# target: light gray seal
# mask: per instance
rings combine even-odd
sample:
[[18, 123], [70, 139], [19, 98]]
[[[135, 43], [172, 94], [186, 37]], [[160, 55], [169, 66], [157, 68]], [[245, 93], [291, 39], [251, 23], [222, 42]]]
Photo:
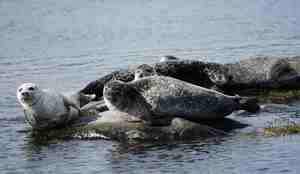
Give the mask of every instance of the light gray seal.
[[45, 90], [40, 89], [36, 84], [30, 83], [24, 83], [18, 88], [17, 93], [17, 97], [19, 102], [24, 110], [25, 117], [27, 121], [34, 129], [38, 129], [51, 128], [59, 126], [68, 124], [73, 120], [79, 117], [80, 113], [80, 101], [91, 100], [93, 96], [84, 95], [79, 93], [73, 94], [69, 96], [59, 93], [55, 91]]
[[104, 100], [109, 110], [115, 110], [127, 113], [135, 116], [150, 123], [156, 119], [171, 117], [179, 117], [194, 121], [209, 120], [213, 120], [223, 118], [228, 115], [237, 110], [243, 109], [251, 112], [255, 112], [259, 110], [259, 107], [256, 99], [247, 99], [236, 96], [229, 96], [216, 91], [191, 84], [174, 78], [163, 76], [151, 76], [149, 77], [145, 77], [138, 80], [127, 83], [119, 81], [113, 81], [106, 84], [103, 92]]

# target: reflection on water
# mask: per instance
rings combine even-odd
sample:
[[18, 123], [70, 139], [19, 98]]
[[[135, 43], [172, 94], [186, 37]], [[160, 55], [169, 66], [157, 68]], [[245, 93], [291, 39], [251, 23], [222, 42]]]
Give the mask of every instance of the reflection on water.
[[[213, 139], [205, 141], [185, 142], [166, 144], [144, 144], [133, 147], [115, 142], [100, 140], [63, 140], [40, 143], [32, 139], [23, 118], [22, 111], [16, 100], [16, 89], [21, 83], [28, 82], [38, 83], [42, 88], [53, 88], [60, 91], [76, 91], [90, 81], [111, 71], [136, 64], [157, 62], [162, 55], [173, 55], [186, 59], [197, 59], [216, 62], [229, 62], [257, 55], [293, 56], [300, 54], [300, 1], [296, 0], [285, 1], [273, 0], [264, 1], [260, 0], [245, 1], [235, 0], [230, 1], [218, 0], [211, 1], [203, 0], [191, 0], [187, 2], [180, 0], [169, 1], [147, 0], [118, 1], [114, 0], [84, 0], [75, 2], [70, 0], [53, 1], [47, 0], [40, 1], [32, 0], [24, 1], [0, 0], [0, 140], [0, 171], [4, 173], [143, 173], [283, 173], [295, 173], [299, 170], [299, 135], [294, 136], [271, 138], [235, 135], [219, 139]], [[281, 110], [273, 114], [289, 115], [293, 112]], [[295, 108], [299, 107], [299, 103], [295, 103]]]
[[[33, 172], [57, 171], [68, 174], [67, 170], [75, 170], [79, 173], [84, 172], [91, 173], [97, 171], [101, 171], [107, 173], [114, 173], [118, 172], [125, 173], [158, 172], [173, 173], [200, 173], [217, 173], [221, 172], [232, 173], [263, 173], [267, 172], [274, 173], [281, 173], [283, 172], [294, 173], [300, 169], [297, 164], [299, 160], [294, 154], [300, 152], [299, 147], [299, 137], [295, 136], [275, 138], [271, 138], [246, 136], [240, 136], [223, 139], [210, 139], [206, 141], [196, 142], [198, 141], [164, 144], [141, 144], [128, 147], [128, 145], [107, 141], [84, 141], [76, 140], [52, 143], [47, 145], [38, 145], [31, 143], [27, 143], [24, 147], [25, 154], [24, 155], [25, 161], [23, 170]], [[287, 144], [289, 148], [286, 148]]]

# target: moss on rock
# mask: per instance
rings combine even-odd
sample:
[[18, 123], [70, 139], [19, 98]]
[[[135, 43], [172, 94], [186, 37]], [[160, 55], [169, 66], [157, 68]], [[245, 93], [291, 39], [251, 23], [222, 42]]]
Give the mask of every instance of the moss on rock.
[[135, 121], [131, 122], [131, 116], [125, 113], [117, 113], [110, 111], [102, 112], [100, 117], [95, 117], [89, 116], [88, 121], [85, 120], [86, 118], [79, 120], [71, 126], [63, 128], [44, 131], [33, 131], [32, 136], [38, 141], [46, 141], [72, 138], [89, 139], [99, 138], [104, 139], [109, 139], [124, 142], [134, 143], [139, 142], [150, 142], [159, 141], [157, 142], [180, 140], [191, 140], [197, 138], [204, 138], [226, 134], [224, 132], [205, 125], [193, 122], [179, 118], [174, 118], [168, 126], [152, 126], [147, 124], [140, 121]]
[[261, 103], [279, 103], [283, 104], [288, 103], [293, 101], [298, 100], [300, 99], [300, 90], [270, 90], [266, 91], [260, 91], [257, 93], [257, 97]]
[[264, 129], [264, 134], [268, 136], [278, 136], [294, 134], [300, 133], [300, 124], [296, 122], [291, 119], [285, 118], [278, 118], [280, 119], [276, 119], [268, 124], [270, 125]]

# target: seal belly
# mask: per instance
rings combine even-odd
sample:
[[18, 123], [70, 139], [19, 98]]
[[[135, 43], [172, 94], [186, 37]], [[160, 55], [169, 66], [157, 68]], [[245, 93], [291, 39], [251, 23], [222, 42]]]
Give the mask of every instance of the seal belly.
[[59, 123], [66, 119], [62, 118], [62, 115], [67, 115], [68, 113], [68, 111], [66, 107], [63, 102], [63, 98], [57, 94], [49, 92], [48, 92], [46, 93], [45, 93], [37, 104], [33, 106], [33, 109], [38, 117], [38, 119], [36, 119], [41, 121], [39, 122], [49, 122], [49, 125], [51, 121], [52, 122]]

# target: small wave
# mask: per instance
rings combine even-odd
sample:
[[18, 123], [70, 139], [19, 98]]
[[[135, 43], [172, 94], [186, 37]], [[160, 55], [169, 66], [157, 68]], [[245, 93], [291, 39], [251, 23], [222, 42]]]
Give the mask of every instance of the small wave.
[[82, 134], [84, 133], [80, 133], [73, 135], [73, 138], [83, 140], [95, 140], [100, 139], [109, 140], [110, 138], [101, 134], [98, 134], [100, 133], [89, 131], [91, 132], [86, 133]]
[[88, 64], [85, 62], [73, 62], [75, 63], [71, 63], [59, 64], [58, 67], [69, 67], [80, 66]]
[[232, 50], [247, 49], [253, 49], [261, 47], [258, 45], [253, 44], [249, 44], [249, 45], [235, 46], [224, 47], [224, 49]]
[[8, 117], [0, 118], [0, 122], [24, 122], [25, 120], [25, 118], [20, 116], [16, 116], [18, 117]]

